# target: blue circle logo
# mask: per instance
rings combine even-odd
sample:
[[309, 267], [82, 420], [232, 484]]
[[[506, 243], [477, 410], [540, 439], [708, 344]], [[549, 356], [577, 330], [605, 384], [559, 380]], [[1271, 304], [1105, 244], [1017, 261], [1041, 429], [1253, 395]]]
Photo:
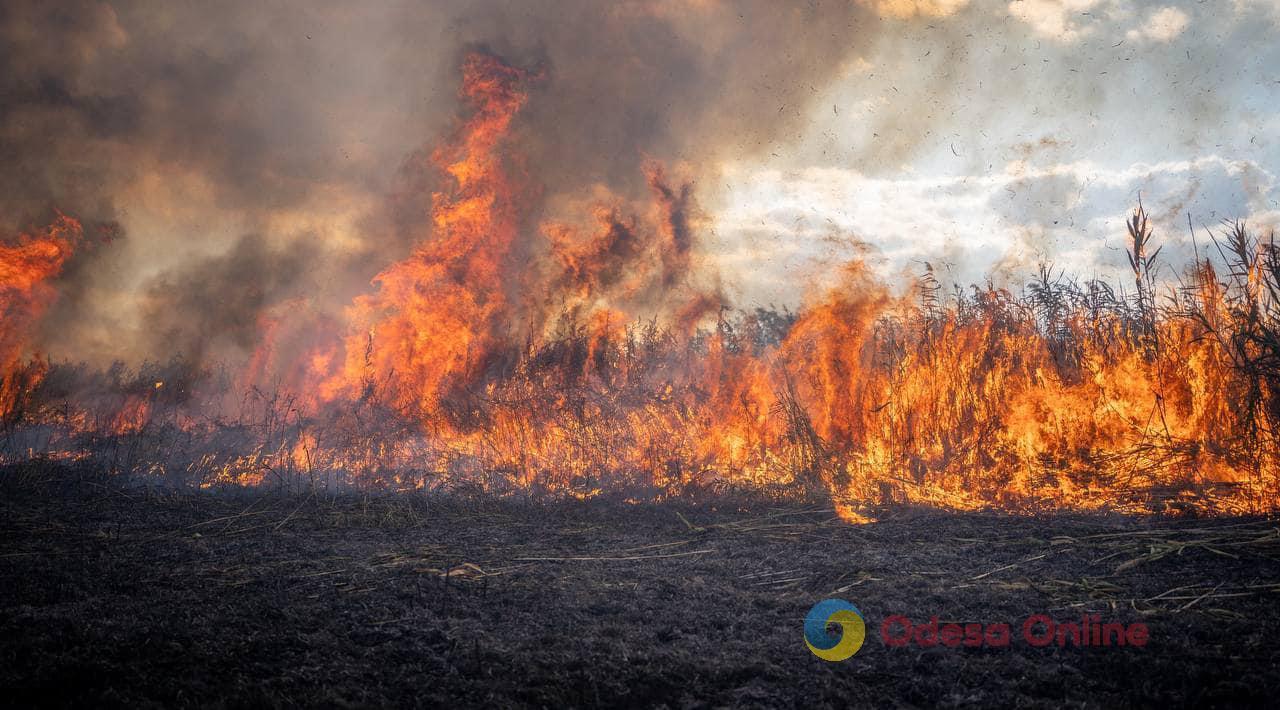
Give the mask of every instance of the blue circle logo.
[[[804, 633], [806, 644], [811, 652], [818, 657], [831, 662], [843, 661], [855, 654], [862, 646], [865, 639], [865, 623], [860, 611], [849, 602], [838, 599], [825, 599], [812, 606], [804, 621]], [[828, 627], [833, 624], [839, 627], [839, 631], [835, 633], [828, 632]]]

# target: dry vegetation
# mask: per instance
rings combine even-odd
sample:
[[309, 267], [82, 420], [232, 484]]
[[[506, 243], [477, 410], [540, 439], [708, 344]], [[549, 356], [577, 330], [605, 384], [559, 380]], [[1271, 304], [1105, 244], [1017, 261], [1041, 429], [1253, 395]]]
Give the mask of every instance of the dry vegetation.
[[9, 369], [0, 453], [9, 462], [42, 457], [85, 460], [105, 470], [183, 486], [258, 483], [295, 490], [351, 485], [391, 489], [476, 487], [494, 492], [556, 493], [586, 498], [603, 492], [648, 499], [738, 487], [788, 496], [823, 491], [841, 504], [913, 500], [963, 508], [1068, 506], [1130, 510], [1203, 508], [1231, 512], [1270, 510], [1276, 502], [1280, 365], [1280, 250], [1236, 223], [1207, 243], [1206, 254], [1174, 284], [1160, 282], [1145, 215], [1140, 209], [1129, 224], [1134, 282], [1127, 290], [1096, 281], [1080, 284], [1044, 267], [1020, 294], [988, 286], [945, 293], [927, 270], [911, 302], [891, 299], [855, 269], [846, 288], [801, 312], [721, 313], [715, 328], [684, 337], [651, 321], [614, 331], [563, 318], [551, 335], [499, 357], [471, 379], [446, 388], [431, 412], [403, 402], [400, 379], [367, 380], [358, 399], [319, 407], [283, 389], [242, 388], [239, 377], [182, 361], [100, 371], [38, 360]]
[[538, 77], [479, 52], [464, 60], [461, 99], [468, 108], [454, 135], [430, 155], [443, 183], [432, 197], [431, 223], [410, 255], [386, 267], [335, 323], [308, 319], [295, 307], [265, 325], [249, 362], [231, 369], [189, 359], [102, 371], [32, 355], [35, 327], [56, 295], [55, 276], [81, 239], [79, 224], [67, 216], [7, 247], [0, 277], [0, 461], [75, 460], [114, 473], [182, 486], [265, 485], [291, 490], [479, 488], [490, 492], [659, 499], [733, 488], [777, 496], [824, 494], [848, 520], [859, 520], [858, 505], [889, 501], [926, 503], [955, 508], [1270, 511], [1280, 495], [1280, 254], [1273, 240], [1228, 223], [1180, 274], [1163, 270], [1147, 216], [1140, 206], [1127, 225], [1131, 283], [1078, 282], [1045, 266], [1020, 293], [990, 284], [946, 292], [928, 268], [905, 298], [889, 289], [860, 261], [846, 265], [840, 284], [824, 293], [810, 293], [799, 312], [733, 311], [696, 269], [697, 218], [692, 189], [655, 163], [644, 166], [652, 203], [642, 207], [606, 194], [580, 218], [534, 224], [524, 180], [511, 178], [519, 153], [513, 129]]

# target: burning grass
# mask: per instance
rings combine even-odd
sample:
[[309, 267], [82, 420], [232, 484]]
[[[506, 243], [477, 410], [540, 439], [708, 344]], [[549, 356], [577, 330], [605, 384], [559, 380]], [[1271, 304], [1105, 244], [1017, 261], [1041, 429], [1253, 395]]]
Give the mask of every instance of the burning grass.
[[722, 314], [714, 326], [685, 337], [652, 321], [604, 331], [566, 317], [546, 339], [534, 340], [425, 405], [397, 398], [405, 384], [396, 378], [369, 379], [358, 397], [317, 404], [283, 389], [237, 391], [237, 379], [184, 361], [100, 373], [41, 360], [10, 368], [11, 403], [3, 424], [5, 460], [41, 457], [87, 459], [110, 470], [180, 485], [267, 484], [291, 489], [358, 485], [397, 489], [475, 486], [497, 493], [519, 491], [589, 497], [605, 491], [647, 500], [725, 488], [755, 488], [786, 496], [822, 491], [843, 505], [904, 500], [961, 508], [1205, 509], [1240, 513], [1274, 509], [1277, 481], [1277, 251], [1236, 226], [1224, 244], [1225, 276], [1208, 259], [1192, 268], [1183, 284], [1160, 294], [1149, 280], [1151, 263], [1140, 264], [1136, 291], [1127, 297], [1096, 281], [1081, 285], [1045, 271], [1020, 295], [987, 286], [941, 298], [926, 275], [918, 303], [894, 302], [857, 271], [854, 283], [799, 313]]
[[849, 264], [838, 287], [810, 295], [799, 312], [734, 311], [699, 267], [694, 246], [700, 222], [691, 187], [659, 164], [645, 166], [651, 201], [646, 206], [602, 194], [580, 219], [535, 223], [537, 185], [522, 171], [516, 127], [540, 75], [476, 53], [464, 61], [461, 97], [468, 108], [452, 137], [431, 154], [443, 182], [432, 198], [432, 223], [411, 255], [387, 267], [340, 318], [279, 318], [264, 328], [263, 342], [243, 369], [186, 360], [98, 371], [41, 357], [31, 347], [32, 332], [79, 227], [67, 218], [5, 250], [26, 256], [0, 272], [0, 302], [6, 314], [0, 338], [0, 458], [78, 460], [108, 471], [180, 486], [263, 485], [290, 489], [480, 489], [491, 493], [586, 498], [607, 494], [646, 501], [743, 488], [781, 499], [823, 494], [850, 521], [869, 503], [908, 502], [957, 508], [1247, 512], [1274, 511], [1280, 491], [1280, 250], [1239, 224], [1228, 224], [1177, 280], [1157, 278], [1159, 248], [1141, 207], [1127, 225], [1132, 284], [1076, 281], [1045, 266], [1020, 293], [989, 284], [946, 292], [928, 269], [908, 297], [891, 291], [861, 263]]

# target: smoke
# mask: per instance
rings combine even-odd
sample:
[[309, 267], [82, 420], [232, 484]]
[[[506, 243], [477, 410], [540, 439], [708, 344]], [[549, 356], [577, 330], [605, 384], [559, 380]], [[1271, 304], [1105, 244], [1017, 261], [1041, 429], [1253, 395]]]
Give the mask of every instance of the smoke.
[[56, 356], [95, 359], [165, 357], [178, 347], [198, 356], [214, 341], [248, 348], [263, 311], [304, 294], [319, 309], [337, 313], [378, 271], [430, 236], [428, 213], [437, 179], [429, 151], [458, 121], [458, 67], [464, 53], [480, 47], [538, 75], [513, 141], [524, 156], [519, 176], [531, 201], [524, 230], [535, 231], [559, 196], [604, 189], [621, 200], [654, 199], [645, 162], [677, 168], [694, 186], [660, 183], [679, 259], [694, 249], [685, 219], [697, 181], [709, 180], [720, 156], [748, 157], [775, 148], [801, 130], [806, 107], [873, 25], [875, 7], [842, 0], [795, 5], [769, 2], [517, 2], [258, 3], [18, 2], [0, 8], [0, 161], [0, 232], [7, 234], [47, 221], [56, 209], [81, 218], [90, 234], [100, 228], [124, 239], [79, 254], [58, 283], [63, 295], [45, 329], [46, 347]]
[[315, 292], [319, 286], [314, 279], [318, 270], [310, 252], [272, 249], [257, 235], [245, 235], [229, 252], [168, 271], [148, 284], [141, 310], [148, 327], [144, 333], [148, 352], [180, 354], [200, 362], [208, 355], [231, 357], [252, 351], [258, 342], [260, 322], [259, 316], [273, 305]]

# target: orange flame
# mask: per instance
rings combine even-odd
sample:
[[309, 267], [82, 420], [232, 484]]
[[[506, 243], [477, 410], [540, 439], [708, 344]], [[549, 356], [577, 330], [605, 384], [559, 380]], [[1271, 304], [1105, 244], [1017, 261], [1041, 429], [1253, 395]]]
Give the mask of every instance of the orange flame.
[[[513, 139], [535, 75], [477, 53], [464, 60], [461, 95], [468, 110], [453, 139], [431, 155], [446, 182], [432, 197], [432, 232], [409, 256], [377, 274], [373, 291], [354, 300], [341, 324], [313, 314], [302, 301], [279, 304], [261, 317], [262, 343], [237, 383], [254, 390], [281, 371], [277, 386], [317, 393], [303, 408], [288, 397], [261, 396], [262, 424], [208, 425], [212, 452], [182, 453], [206, 483], [355, 480], [418, 489], [460, 481], [495, 489], [517, 487], [587, 497], [612, 489], [659, 497], [729, 485], [782, 493], [823, 491], [846, 520], [864, 521], [866, 502], [910, 501], [954, 507], [1142, 509], [1195, 504], [1222, 510], [1275, 510], [1280, 494], [1280, 251], [1237, 228], [1230, 236], [1231, 270], [1222, 276], [1207, 262], [1194, 264], [1181, 290], [1158, 296], [1146, 248], [1152, 238], [1141, 210], [1129, 225], [1135, 297], [1117, 296], [1102, 284], [1057, 284], [1046, 270], [1022, 296], [989, 286], [943, 298], [926, 278], [918, 301], [892, 293], [861, 263], [848, 264], [836, 289], [812, 295], [799, 313], [727, 313], [718, 291], [698, 287], [697, 212], [691, 187], [651, 161], [644, 166], [650, 204], [630, 204], [604, 188], [570, 206], [571, 218], [535, 221], [536, 185], [525, 185]], [[26, 381], [18, 377], [34, 323], [53, 297], [48, 285], [79, 238], [79, 224], [62, 217], [52, 227], [0, 252], [1, 364], [6, 368], [0, 405], [12, 409]], [[142, 432], [157, 402], [167, 417], [190, 393], [180, 385], [129, 397], [107, 426], [119, 436]]]
[[37, 360], [24, 367], [23, 362], [30, 354], [32, 331], [57, 294], [47, 282], [59, 273], [83, 237], [80, 222], [61, 214], [48, 227], [30, 234], [21, 234], [13, 245], [0, 244], [0, 418], [6, 417], [12, 412], [23, 392], [34, 386], [43, 375], [45, 366]]
[[343, 371], [322, 385], [324, 396], [364, 397], [376, 385], [395, 377], [394, 404], [402, 411], [421, 415], [438, 411], [441, 399], [478, 373], [498, 353], [513, 312], [506, 260], [511, 259], [521, 218], [516, 191], [499, 154], [514, 116], [528, 99], [522, 87], [529, 76], [487, 55], [473, 54], [464, 62], [462, 96], [474, 112], [462, 127], [458, 141], [435, 152], [433, 158], [454, 182], [433, 196], [433, 235], [410, 256], [376, 276], [377, 292], [359, 299], [349, 313], [354, 331], [347, 339]]

